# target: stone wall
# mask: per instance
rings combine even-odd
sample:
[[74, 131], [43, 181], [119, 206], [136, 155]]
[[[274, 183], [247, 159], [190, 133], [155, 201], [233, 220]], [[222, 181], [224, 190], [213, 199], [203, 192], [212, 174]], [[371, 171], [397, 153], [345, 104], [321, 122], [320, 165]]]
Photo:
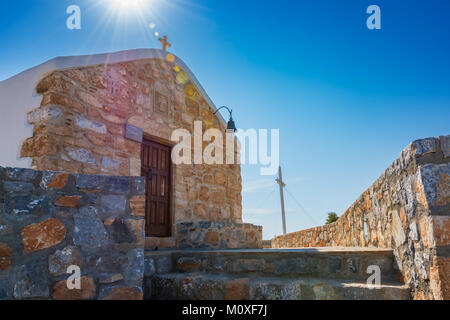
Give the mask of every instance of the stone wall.
[[[133, 202], [139, 199], [145, 191], [145, 182], [143, 178], [133, 177], [111, 177], [67, 174], [47, 171], [36, 171], [29, 169], [0, 168], [0, 299], [142, 299], [144, 264], [144, 220], [141, 211], [133, 209]], [[69, 265], [78, 265], [81, 269], [81, 290], [68, 290], [66, 281], [70, 275], [66, 273]]]
[[381, 176], [335, 223], [278, 237], [272, 240], [272, 248], [339, 246], [393, 248], [396, 261], [406, 283], [411, 285], [412, 297], [416, 299], [450, 299], [450, 136], [442, 136], [438, 138], [432, 138], [415, 141], [404, 150], [401, 155]]
[[[90, 66], [56, 71], [46, 76], [37, 86], [37, 93], [43, 95], [41, 106], [28, 113], [28, 122], [34, 126], [34, 136], [24, 141], [21, 151], [21, 157], [32, 157], [32, 167], [39, 170], [50, 170], [78, 173], [106, 175], [141, 176], [141, 143], [126, 138], [125, 128], [127, 124], [142, 130], [144, 136], [169, 145], [174, 144], [170, 139], [174, 129], [184, 128], [193, 133], [194, 121], [202, 121], [203, 130], [214, 128], [225, 130], [224, 125], [190, 78], [181, 68], [173, 63], [173, 57], [169, 54], [161, 59], [149, 59], [111, 64]], [[172, 218], [175, 232], [175, 224], [194, 221], [219, 221], [227, 223], [242, 223], [241, 171], [239, 165], [230, 164], [216, 165], [196, 164], [198, 165], [174, 165], [172, 172], [173, 179]], [[203, 149], [208, 145], [204, 142]]]
[[177, 246], [181, 249], [199, 248], [204, 249], [227, 249], [262, 248], [262, 227], [249, 224], [240, 224], [225, 222], [198, 221], [196, 222], [191, 222], [177, 223], [176, 228]]

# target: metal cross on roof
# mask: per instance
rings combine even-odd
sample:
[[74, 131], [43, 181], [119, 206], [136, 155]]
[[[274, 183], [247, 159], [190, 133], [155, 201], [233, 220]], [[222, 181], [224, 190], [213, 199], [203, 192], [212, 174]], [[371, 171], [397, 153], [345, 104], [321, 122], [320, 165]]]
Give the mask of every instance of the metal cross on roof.
[[171, 45], [167, 40], [167, 36], [162, 37], [164, 38], [160, 38], [158, 39], [162, 46], [162, 50], [165, 51], [166, 51], [168, 47], [169, 49], [171, 46]]

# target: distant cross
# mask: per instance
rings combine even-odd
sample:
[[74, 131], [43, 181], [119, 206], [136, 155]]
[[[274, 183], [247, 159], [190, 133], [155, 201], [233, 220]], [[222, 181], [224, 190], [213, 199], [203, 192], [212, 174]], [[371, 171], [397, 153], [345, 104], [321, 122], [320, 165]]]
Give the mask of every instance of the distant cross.
[[283, 181], [282, 176], [282, 172], [281, 167], [279, 167], [278, 174], [278, 179], [274, 180], [279, 184], [280, 190], [281, 209], [282, 217], [283, 231], [283, 235], [286, 235], [286, 224], [285, 211], [284, 198], [284, 194], [283, 190], [286, 185]]
[[166, 51], [168, 47], [169, 49], [171, 46], [171, 45], [167, 40], [167, 36], [162, 37], [164, 38], [160, 38], [158, 39], [159, 41], [162, 45], [162, 50], [165, 51]]

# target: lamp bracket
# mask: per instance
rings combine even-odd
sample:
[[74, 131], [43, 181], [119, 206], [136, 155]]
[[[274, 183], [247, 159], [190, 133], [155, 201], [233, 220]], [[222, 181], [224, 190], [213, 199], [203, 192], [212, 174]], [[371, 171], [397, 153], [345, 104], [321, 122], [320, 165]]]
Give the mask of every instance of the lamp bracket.
[[230, 109], [226, 106], [223, 106], [219, 108], [214, 112], [214, 115], [218, 113], [220, 110], [225, 108], [226, 109], [227, 109], [230, 114], [231, 117], [232, 113], [232, 110]]

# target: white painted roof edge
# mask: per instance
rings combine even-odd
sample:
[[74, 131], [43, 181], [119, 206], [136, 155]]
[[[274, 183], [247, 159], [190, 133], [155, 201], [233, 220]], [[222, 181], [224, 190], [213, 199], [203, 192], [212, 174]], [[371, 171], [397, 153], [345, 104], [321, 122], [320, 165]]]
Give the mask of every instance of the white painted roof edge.
[[[166, 60], [166, 56], [169, 52], [154, 48], [152, 49], [137, 49], [127, 50], [110, 53], [88, 55], [57, 57], [20, 73], [14, 76], [0, 82], [0, 92], [11, 84], [16, 83], [22, 79], [28, 79], [33, 78], [34, 84], [34, 88], [47, 75], [56, 70], [60, 70], [80, 67], [123, 62], [146, 59], [155, 58]], [[178, 57], [174, 55], [175, 59], [174, 63], [186, 72], [214, 110], [217, 111], [217, 108], [193, 73], [185, 63]], [[226, 127], [226, 123], [220, 112], [217, 114]]]

